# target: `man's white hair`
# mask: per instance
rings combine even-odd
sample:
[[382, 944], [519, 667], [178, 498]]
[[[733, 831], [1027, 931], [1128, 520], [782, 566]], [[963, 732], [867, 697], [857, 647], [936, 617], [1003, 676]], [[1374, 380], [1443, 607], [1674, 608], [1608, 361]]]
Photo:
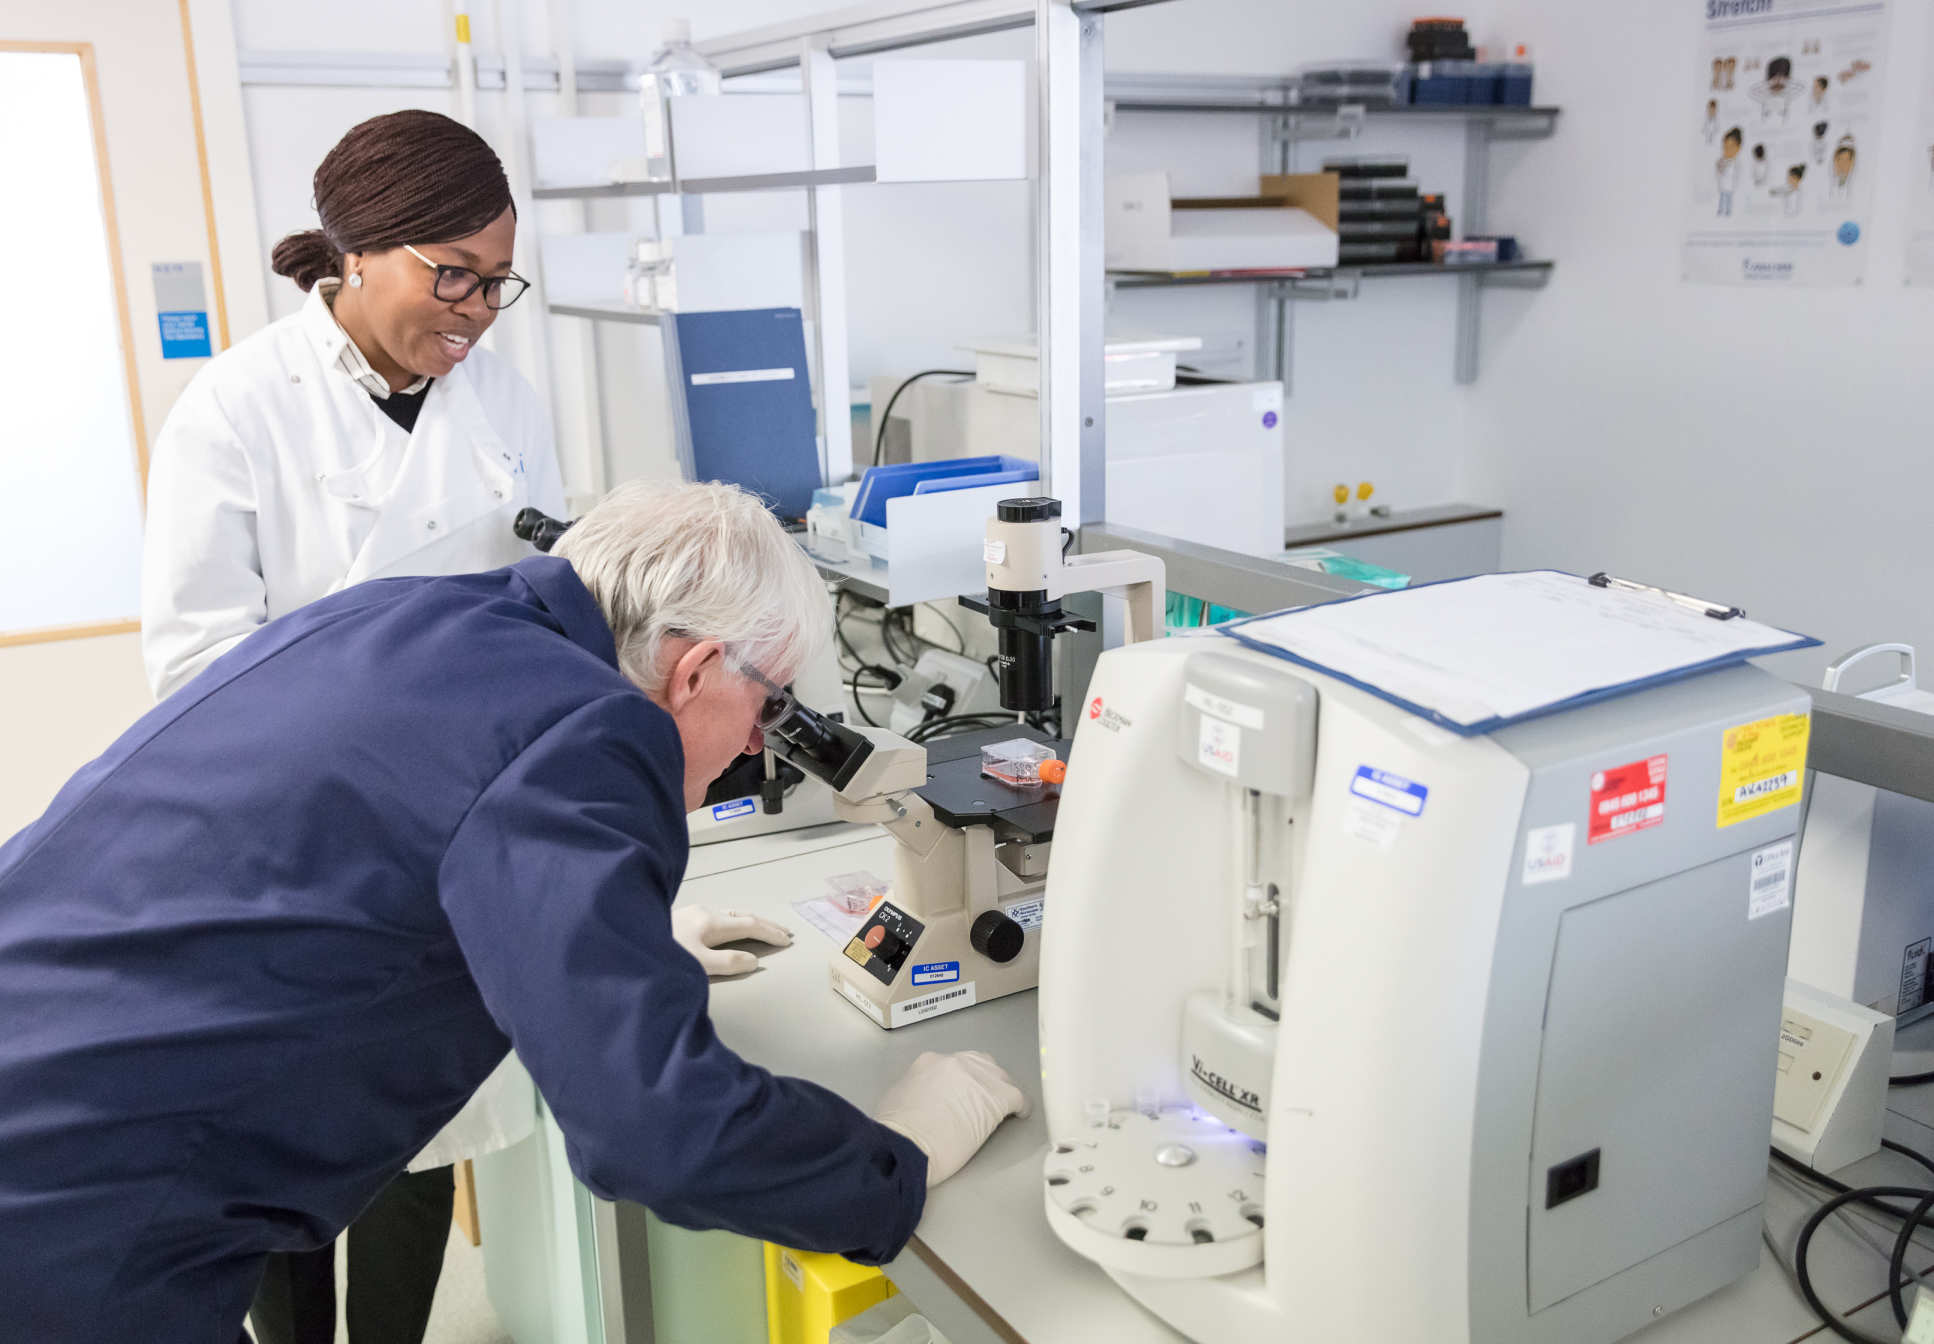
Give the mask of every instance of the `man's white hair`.
[[731, 654], [782, 684], [825, 645], [833, 618], [828, 592], [815, 567], [756, 496], [727, 484], [635, 481], [617, 487], [573, 524], [551, 550], [568, 561], [597, 602], [613, 631], [621, 672], [649, 695], [658, 696], [665, 682], [658, 655], [668, 637], [721, 640]]

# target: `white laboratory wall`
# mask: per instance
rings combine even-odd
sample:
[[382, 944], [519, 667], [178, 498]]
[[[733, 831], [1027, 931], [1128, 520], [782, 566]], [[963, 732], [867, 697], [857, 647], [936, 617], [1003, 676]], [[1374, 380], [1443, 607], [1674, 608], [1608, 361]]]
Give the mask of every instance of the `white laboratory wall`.
[[[1285, 518], [1293, 523], [1327, 516], [1334, 483], [1373, 482], [1377, 501], [1403, 509], [1459, 499], [1464, 484], [1461, 460], [1472, 393], [1454, 381], [1455, 286], [1437, 277], [1377, 280], [1351, 302], [1295, 302], [1288, 313], [1289, 383], [1285, 405]], [[1106, 21], [1107, 62], [1110, 70], [1221, 74], [1279, 74], [1320, 59], [1398, 59], [1417, 5], [1380, 0], [1344, 5], [1315, 0], [1178, 0], [1114, 15]], [[1264, 150], [1256, 117], [1230, 115], [1118, 113], [1107, 145], [1110, 172], [1165, 167], [1179, 196], [1253, 191]], [[1122, 291], [1113, 302], [1110, 324], [1118, 328], [1202, 335], [1213, 372], [1246, 372], [1255, 332], [1256, 300], [1246, 288]], [[1406, 154], [1423, 190], [1444, 192], [1454, 221], [1463, 209], [1463, 143], [1461, 130], [1407, 123], [1375, 127], [1356, 142], [1308, 141], [1294, 148], [1292, 170], [1315, 171], [1330, 154]], [[1486, 5], [1460, 9], [1478, 41], [1492, 40]], [[1212, 357], [1236, 338], [1244, 342], [1241, 364], [1223, 364]], [[1495, 211], [1491, 222], [1510, 228], [1510, 212]]]
[[[1427, 279], [1383, 282], [1351, 304], [1298, 304], [1292, 316], [1291, 396], [1286, 409], [1286, 514], [1300, 520], [1325, 513], [1331, 483], [1373, 480], [1380, 500], [1399, 506], [1441, 503], [1458, 494], [1470, 393], [1452, 379], [1453, 287]], [[957, 365], [966, 341], [1032, 329], [1032, 189], [1025, 183], [909, 185], [845, 191], [851, 377]], [[1279, 73], [1314, 58], [1394, 56], [1414, 7], [1385, 0], [1345, 7], [1314, 0], [1177, 0], [1107, 19], [1107, 58], [1110, 69], [1242, 74]], [[245, 90], [264, 251], [287, 230], [308, 225], [308, 175], [334, 138], [358, 118], [405, 105], [449, 109], [454, 96], [442, 90], [332, 90], [275, 86]], [[1177, 171], [1177, 191], [1195, 193], [1251, 190], [1265, 159], [1255, 118], [1125, 114], [1114, 123], [1107, 145], [1110, 167], [1168, 166]], [[275, 0], [235, 0], [237, 44], [246, 52], [361, 50], [436, 53], [447, 50], [445, 8], [438, 0], [351, 0], [327, 29], [318, 31]], [[698, 39], [818, 12], [827, 0], [721, 0], [701, 6], [682, 0], [573, 0], [568, 5], [578, 59], [642, 61], [654, 48], [665, 17], [688, 13]], [[625, 474], [672, 472], [651, 335], [604, 327], [599, 332], [601, 438], [608, 458]], [[1258, 333], [1251, 290], [1144, 292], [1118, 295], [1109, 315], [1112, 329], [1201, 334], [1206, 368], [1248, 374]], [[1446, 190], [1455, 216], [1461, 191], [1462, 143], [1456, 131], [1415, 128], [1358, 142], [1304, 144], [1294, 166], [1314, 169], [1327, 152], [1407, 151], [1427, 189]], [[803, 226], [804, 198], [794, 193], [707, 200], [707, 229]], [[586, 344], [558, 320], [551, 327], [565, 437], [589, 433], [591, 396], [578, 359]], [[1033, 33], [1021, 31], [921, 49], [909, 56], [1032, 56]], [[533, 312], [513, 311], [498, 330], [498, 348], [529, 370]], [[526, 50], [534, 57], [550, 47], [549, 4], [522, 6]], [[505, 129], [501, 94], [479, 97], [480, 129], [500, 147]], [[472, 9], [478, 51], [495, 52], [496, 13], [487, 0]], [[274, 311], [290, 311], [298, 298], [286, 281], [269, 280]], [[586, 98], [585, 112], [619, 111], [625, 99]], [[531, 115], [546, 115], [552, 99], [532, 97]]]
[[116, 634], [0, 648], [0, 695], [9, 708], [6, 719], [8, 769], [0, 772], [0, 845], [39, 816], [72, 774], [103, 751], [154, 704], [143, 674], [137, 633]]
[[1774, 661], [1776, 671], [1810, 680], [1829, 655], [1867, 641], [1903, 638], [1934, 650], [1934, 562], [1926, 521], [1934, 470], [1928, 447], [1927, 364], [1934, 347], [1934, 293], [1902, 286], [1906, 189], [1925, 169], [1925, 146], [1913, 135], [1924, 82], [1928, 5], [1892, 4], [1893, 29], [1868, 270], [1861, 287], [1763, 291], [1682, 283], [1679, 248], [1688, 102], [1703, 7], [1687, 0], [1649, 0], [1587, 8], [1504, 0], [1500, 21], [1535, 44], [1540, 98], [1565, 106], [1557, 138], [1501, 152], [1494, 168], [1498, 220], [1536, 220], [1535, 243], [1559, 261], [1547, 291], [1488, 296], [1483, 369], [1469, 424], [1470, 491], [1506, 508], [1505, 563], [1612, 571], [1739, 603], [1757, 617], [1823, 638], [1827, 648]]

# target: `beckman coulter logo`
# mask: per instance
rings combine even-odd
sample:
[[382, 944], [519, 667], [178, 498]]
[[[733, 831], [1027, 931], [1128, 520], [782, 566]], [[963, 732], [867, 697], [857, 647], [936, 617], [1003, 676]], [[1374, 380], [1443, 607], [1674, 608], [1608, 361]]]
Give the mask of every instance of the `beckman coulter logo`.
[[1131, 721], [1116, 710], [1105, 707], [1102, 697], [1095, 697], [1090, 703], [1088, 711], [1089, 720], [1098, 721], [1099, 726], [1112, 732], [1117, 732], [1131, 725]]
[[1095, 697], [1091, 702], [1088, 715], [1091, 720], [1100, 718], [1103, 710], [1103, 701], [1101, 697]]

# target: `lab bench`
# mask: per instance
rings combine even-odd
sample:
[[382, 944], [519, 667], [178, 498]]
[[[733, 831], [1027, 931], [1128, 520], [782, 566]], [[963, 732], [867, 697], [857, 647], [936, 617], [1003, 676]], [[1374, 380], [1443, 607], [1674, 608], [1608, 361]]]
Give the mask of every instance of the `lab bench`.
[[[1033, 1116], [1005, 1121], [977, 1157], [931, 1194], [917, 1234], [885, 1273], [954, 1344], [1054, 1344], [1105, 1339], [1114, 1344], [1186, 1344], [1185, 1338], [1136, 1304], [1099, 1269], [1057, 1240], [1044, 1217], [1040, 1164], [1049, 1139], [1040, 1106], [1035, 992], [1021, 993], [887, 1033], [834, 995], [827, 972], [834, 944], [798, 918], [791, 902], [821, 892], [825, 877], [856, 869], [891, 874], [895, 843], [875, 828], [836, 824], [695, 849], [678, 900], [767, 916], [795, 930], [794, 946], [762, 954], [760, 970], [712, 986], [711, 1015], [722, 1039], [754, 1063], [824, 1085], [867, 1109], [922, 1051], [984, 1050], [1010, 1072], [1037, 1107]], [[1748, 1277], [1630, 1337], [1637, 1344], [1788, 1344], [1831, 1340], [1770, 1256]], [[1857, 1328], [1881, 1338], [1893, 1338], [1882, 1259], [1831, 1220], [1816, 1236], [1810, 1258], [1815, 1286]], [[1813, 1205], [1776, 1178], [1768, 1182], [1767, 1223], [1786, 1251]], [[1838, 1175], [1852, 1184], [1925, 1184], [1926, 1171], [1885, 1150]], [[606, 1245], [603, 1262], [584, 1268], [584, 1284], [602, 1279], [611, 1291], [641, 1268], [617, 1263]], [[634, 1310], [620, 1339], [605, 1335], [604, 1344], [641, 1344], [653, 1337]], [[1902, 1049], [1934, 1048], [1933, 1022], [1903, 1034]], [[1376, 1303], [1361, 1304], [1362, 1341], [1379, 1341]], [[1934, 1235], [1922, 1233], [1923, 1269], [1934, 1270]]]
[[1408, 575], [1416, 584], [1498, 571], [1501, 563], [1502, 511], [1495, 508], [1454, 503], [1430, 507], [1392, 511], [1341, 522], [1322, 520], [1291, 525], [1285, 529], [1285, 548], [1324, 547], [1340, 550], [1351, 557]]

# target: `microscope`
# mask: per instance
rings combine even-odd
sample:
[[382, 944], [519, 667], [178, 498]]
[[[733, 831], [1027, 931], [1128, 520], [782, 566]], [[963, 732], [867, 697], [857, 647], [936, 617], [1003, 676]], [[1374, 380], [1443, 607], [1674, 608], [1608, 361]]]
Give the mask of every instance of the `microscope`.
[[[833, 789], [835, 814], [848, 821], [879, 824], [897, 841], [892, 889], [831, 961], [832, 988], [882, 1028], [893, 1029], [1036, 986], [1045, 888], [1058, 804], [1057, 784], [1020, 785], [982, 774], [981, 747], [1021, 737], [1054, 748], [1065, 763], [1068, 745], [1022, 723], [944, 738], [920, 747], [884, 729], [837, 723], [801, 705], [766, 734], [778, 757]], [[1126, 640], [1154, 639], [1165, 597], [1162, 562], [1131, 550], [1069, 557], [1058, 500], [1025, 498], [1001, 501], [985, 533], [987, 601], [963, 603], [987, 612], [999, 636], [997, 667], [1003, 708], [1022, 714], [1052, 706], [1051, 640], [1055, 633], [1093, 625], [1062, 610], [1061, 598], [1091, 590], [1126, 599]]]
[[[1035, 497], [999, 501], [985, 531], [986, 598], [961, 603], [988, 616], [999, 637], [996, 667], [1002, 707], [1017, 714], [1016, 724], [916, 744], [884, 728], [845, 724], [798, 702], [766, 734], [767, 773], [796, 771], [829, 787], [838, 819], [881, 825], [896, 841], [893, 888], [831, 961], [832, 989], [880, 1026], [889, 1030], [1036, 986], [1048, 864], [1058, 807], [1058, 784], [1015, 784], [982, 774], [981, 747], [1020, 738], [1053, 748], [1065, 764], [1070, 744], [1024, 724], [1024, 715], [1053, 707], [1052, 637], [1094, 624], [1063, 609], [1062, 598], [1089, 590], [1125, 602], [1124, 643], [1156, 639], [1166, 597], [1161, 560], [1128, 550], [1069, 556], [1073, 533], [1062, 526], [1059, 500]], [[546, 551], [570, 525], [526, 508], [513, 524], [518, 536]]]

